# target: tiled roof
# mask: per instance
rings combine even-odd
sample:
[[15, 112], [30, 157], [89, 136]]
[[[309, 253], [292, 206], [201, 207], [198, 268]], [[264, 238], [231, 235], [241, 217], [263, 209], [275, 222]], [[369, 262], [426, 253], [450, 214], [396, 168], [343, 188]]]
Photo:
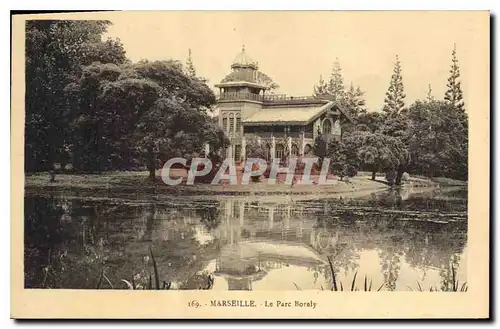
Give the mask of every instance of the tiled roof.
[[249, 117], [243, 120], [244, 123], [249, 124], [256, 124], [256, 125], [273, 123], [274, 124], [306, 124], [323, 113], [322, 112], [331, 107], [334, 103], [330, 102], [324, 105], [300, 106], [273, 107], [267, 108], [263, 108]]

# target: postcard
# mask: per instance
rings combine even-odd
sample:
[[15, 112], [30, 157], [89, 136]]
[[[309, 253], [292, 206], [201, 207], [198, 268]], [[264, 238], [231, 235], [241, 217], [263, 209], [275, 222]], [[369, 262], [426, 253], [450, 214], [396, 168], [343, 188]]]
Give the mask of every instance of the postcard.
[[489, 318], [489, 207], [490, 15], [488, 11], [119, 11], [12, 15], [11, 202], [11, 318], [72, 318], [238, 319]]

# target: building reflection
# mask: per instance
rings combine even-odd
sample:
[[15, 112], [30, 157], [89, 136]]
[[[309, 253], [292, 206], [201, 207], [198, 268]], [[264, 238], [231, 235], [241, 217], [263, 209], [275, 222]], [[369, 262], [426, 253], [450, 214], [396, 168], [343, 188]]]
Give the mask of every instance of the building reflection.
[[[58, 287], [95, 288], [95, 280], [104, 266], [108, 268], [107, 276], [115, 283], [138, 273], [147, 274], [153, 266], [143, 260], [153, 248], [160, 272], [166, 280], [184, 281], [204, 271], [215, 275], [229, 290], [269, 289], [294, 289], [295, 283], [303, 289], [330, 289], [331, 275], [326, 256], [331, 256], [339, 279], [349, 283], [356, 272], [361, 281], [366, 274], [372, 280], [374, 287], [386, 282], [386, 290], [407, 290], [407, 285], [415, 286], [416, 280], [443, 290], [452, 290], [453, 270], [462, 283], [466, 280], [466, 255], [464, 251], [467, 238], [466, 203], [456, 195], [451, 197], [404, 194], [400, 197], [394, 192], [378, 194], [362, 200], [301, 200], [289, 198], [252, 199], [248, 198], [229, 198], [221, 200], [175, 200], [169, 203], [124, 203], [71, 199], [49, 199], [27, 198], [25, 204], [25, 266], [30, 269], [26, 275], [26, 287]], [[49, 276], [45, 278], [43, 268], [50, 268]]]
[[[405, 264], [419, 273], [418, 280], [426, 280], [426, 270], [435, 271], [444, 265], [451, 256], [462, 251], [465, 245], [466, 234], [457, 234], [453, 225], [444, 225], [400, 220], [389, 211], [386, 215], [380, 208], [377, 218], [368, 218], [358, 209], [353, 210], [342, 202], [327, 201], [312, 203], [290, 201], [282, 204], [250, 201], [243, 199], [229, 199], [221, 202], [220, 223], [212, 232], [215, 238], [221, 242], [220, 253], [216, 261], [215, 274], [226, 279], [230, 290], [252, 290], [252, 283], [265, 279], [270, 271], [292, 267], [304, 267], [311, 273], [310, 280], [315, 283], [319, 280], [327, 289], [332, 278], [327, 262], [327, 255], [332, 255], [335, 268], [348, 282], [357, 271], [365, 271], [369, 277], [378, 278], [381, 283], [385, 283], [385, 290], [405, 290], [404, 279], [400, 280], [401, 267]], [[401, 198], [391, 195], [390, 204], [398, 203], [408, 198], [407, 194]], [[363, 254], [365, 263], [376, 264], [368, 266], [359, 260]], [[450, 240], [450, 244], [444, 244], [442, 240]], [[374, 249], [377, 253], [369, 253]], [[369, 261], [367, 254], [373, 259]]]

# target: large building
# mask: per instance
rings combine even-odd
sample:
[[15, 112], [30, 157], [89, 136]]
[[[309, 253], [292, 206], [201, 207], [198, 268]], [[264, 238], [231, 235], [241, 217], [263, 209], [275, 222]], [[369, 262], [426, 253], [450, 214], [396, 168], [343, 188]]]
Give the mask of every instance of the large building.
[[340, 139], [342, 134], [341, 127], [343, 123], [350, 120], [343, 109], [334, 102], [327, 99], [316, 98], [311, 96], [297, 97], [271, 94], [272, 82], [267, 75], [259, 71], [258, 64], [249, 57], [244, 48], [235, 58], [231, 66], [231, 72], [220, 83], [215, 85], [220, 91], [218, 106], [220, 111], [218, 124], [225, 132], [231, 143], [226, 152], [226, 157], [233, 157], [237, 160], [243, 159], [247, 156], [246, 146], [249, 140], [253, 139], [267, 147], [267, 158], [281, 158], [289, 156], [298, 156], [311, 154], [316, 136], [320, 133], [327, 139], [334, 138]]

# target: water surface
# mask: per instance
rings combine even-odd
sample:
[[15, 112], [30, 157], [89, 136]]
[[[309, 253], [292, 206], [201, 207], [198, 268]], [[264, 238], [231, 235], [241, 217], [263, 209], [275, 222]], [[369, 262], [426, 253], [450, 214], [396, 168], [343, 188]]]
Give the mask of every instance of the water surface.
[[[375, 290], [427, 290], [431, 289], [450, 290], [454, 267], [460, 284], [466, 281], [467, 203], [467, 189], [424, 191], [388, 191], [354, 199], [329, 199], [303, 200], [299, 197], [263, 198], [232, 197], [208, 198], [173, 197], [167, 201], [151, 202], [128, 199], [113, 199], [81, 198], [62, 195], [52, 196], [29, 192], [25, 198], [25, 287], [30, 288], [105, 289], [127, 289], [124, 279], [145, 287], [153, 270], [149, 248], [153, 251], [162, 281], [170, 283], [173, 289], [204, 289], [207, 285], [207, 276], [212, 274], [215, 279], [212, 290], [283, 290], [332, 289], [332, 279], [327, 257], [331, 255], [338, 285], [349, 291], [356, 274], [355, 288], [364, 290], [364, 279]], [[98, 283], [105, 272], [105, 282]]]

